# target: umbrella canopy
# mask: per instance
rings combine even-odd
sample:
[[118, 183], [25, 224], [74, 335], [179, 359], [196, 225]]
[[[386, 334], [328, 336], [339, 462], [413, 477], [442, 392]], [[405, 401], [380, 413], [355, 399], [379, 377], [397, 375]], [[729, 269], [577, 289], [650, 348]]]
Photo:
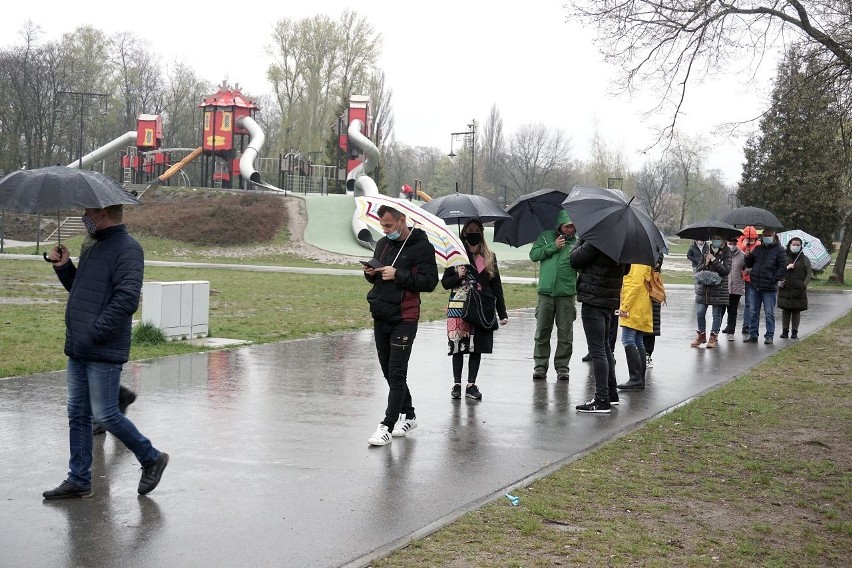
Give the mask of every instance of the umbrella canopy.
[[713, 235], [720, 235], [726, 240], [737, 239], [742, 235], [743, 231], [725, 222], [713, 220], [707, 220], [688, 225], [676, 233], [679, 237], [688, 239], [708, 241]]
[[507, 212], [511, 218], [502, 221], [498, 221], [495, 225], [494, 241], [517, 247], [534, 242], [543, 230], [555, 228], [557, 216], [562, 207], [562, 203], [568, 194], [560, 190], [550, 189], [544, 189], [522, 195], [510, 205]]
[[414, 227], [424, 230], [435, 250], [437, 264], [444, 268], [459, 265], [464, 265], [469, 262], [466, 250], [459, 237], [446, 224], [443, 220], [425, 211], [406, 200], [397, 199], [382, 195], [357, 196], [355, 200], [360, 218], [377, 231], [383, 232], [378, 214], [379, 207], [386, 205], [404, 214], [409, 222], [413, 222]]
[[593, 187], [575, 186], [562, 205], [571, 218], [576, 228], [578, 237], [589, 242], [616, 262], [623, 263], [632, 263], [654, 266], [658, 259], [669, 250], [664, 237], [645, 211], [622, 191]]
[[813, 269], [817, 270], [821, 270], [830, 264], [831, 258], [827, 250], [820, 239], [801, 230], [796, 229], [777, 233], [777, 237], [782, 245], [786, 246], [792, 238], [798, 238], [802, 240], [802, 252], [810, 259]]
[[99, 208], [120, 204], [135, 205], [142, 203], [111, 178], [97, 172], [70, 168], [63, 166], [52, 166], [29, 170], [18, 170], [7, 175], [0, 182], [0, 209], [8, 209], [28, 213], [41, 213], [66, 209]]
[[484, 223], [510, 218], [510, 216], [491, 200], [482, 196], [466, 194], [456, 192], [456, 193], [432, 199], [422, 205], [422, 209], [448, 222], [455, 222], [463, 225], [468, 219], [477, 218]]
[[778, 218], [768, 210], [755, 207], [741, 207], [734, 210], [722, 217], [721, 221], [737, 227], [744, 227], [750, 225], [762, 228], [770, 227], [775, 228], [782, 228], [783, 226]]

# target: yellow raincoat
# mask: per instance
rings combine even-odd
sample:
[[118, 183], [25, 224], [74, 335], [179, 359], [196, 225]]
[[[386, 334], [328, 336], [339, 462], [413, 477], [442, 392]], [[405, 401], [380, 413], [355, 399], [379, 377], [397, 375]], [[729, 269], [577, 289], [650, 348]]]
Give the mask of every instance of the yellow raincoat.
[[652, 267], [633, 263], [629, 272], [623, 279], [620, 304], [620, 311], [629, 313], [628, 317], [619, 317], [619, 325], [650, 334], [653, 333], [653, 315], [652, 304], [649, 292], [649, 285]]

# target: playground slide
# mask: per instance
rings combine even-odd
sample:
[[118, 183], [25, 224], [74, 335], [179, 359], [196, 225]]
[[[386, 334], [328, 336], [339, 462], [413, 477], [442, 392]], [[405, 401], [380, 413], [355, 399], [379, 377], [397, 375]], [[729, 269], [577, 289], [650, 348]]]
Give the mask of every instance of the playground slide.
[[148, 185], [147, 189], [157, 186], [166, 181], [178, 172], [189, 163], [202, 154], [204, 148], [200, 147], [194, 150], [180, 161], [177, 163], [171, 166], [161, 175]]
[[[137, 131], [129, 131], [104, 145], [96, 149], [82, 158], [82, 164], [83, 168], [88, 168], [96, 162], [130, 145], [136, 145]], [[80, 160], [76, 160], [66, 166], [75, 169], [80, 167]]]
[[[347, 194], [355, 196], [366, 195], [377, 195], [379, 192], [375, 182], [368, 174], [373, 171], [379, 162], [379, 152], [377, 147], [365, 136], [361, 133], [362, 121], [356, 119], [351, 122], [347, 131], [350, 143], [354, 144], [366, 154], [365, 160], [353, 169], [347, 176], [346, 185]], [[359, 219], [357, 208], [352, 217], [352, 232], [359, 244], [364, 247], [372, 250], [375, 246], [376, 240], [373, 234], [365, 222]]]
[[265, 135], [260, 127], [253, 118], [246, 116], [237, 120], [237, 126], [244, 128], [249, 134], [249, 144], [242, 154], [239, 164], [240, 171], [240, 175], [245, 181], [246, 188], [254, 187], [274, 191], [285, 191], [262, 181], [260, 173], [255, 170], [254, 163], [258, 156], [260, 150], [265, 142]]

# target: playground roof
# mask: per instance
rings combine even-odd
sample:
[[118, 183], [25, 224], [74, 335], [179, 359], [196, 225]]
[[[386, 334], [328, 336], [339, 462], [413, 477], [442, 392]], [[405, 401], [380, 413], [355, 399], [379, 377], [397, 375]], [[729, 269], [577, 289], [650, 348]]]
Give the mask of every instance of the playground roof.
[[224, 107], [238, 107], [256, 109], [260, 109], [255, 103], [244, 96], [237, 85], [232, 88], [224, 80], [215, 94], [205, 97], [199, 107], [211, 106]]

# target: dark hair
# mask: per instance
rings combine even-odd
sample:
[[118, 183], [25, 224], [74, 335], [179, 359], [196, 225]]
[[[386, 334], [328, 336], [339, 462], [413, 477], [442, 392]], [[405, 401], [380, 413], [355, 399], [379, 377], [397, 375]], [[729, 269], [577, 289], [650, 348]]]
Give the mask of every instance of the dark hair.
[[403, 213], [389, 206], [385, 205], [381, 205], [377, 211], [378, 216], [381, 217], [388, 213], [393, 217], [396, 221], [405, 216]]

